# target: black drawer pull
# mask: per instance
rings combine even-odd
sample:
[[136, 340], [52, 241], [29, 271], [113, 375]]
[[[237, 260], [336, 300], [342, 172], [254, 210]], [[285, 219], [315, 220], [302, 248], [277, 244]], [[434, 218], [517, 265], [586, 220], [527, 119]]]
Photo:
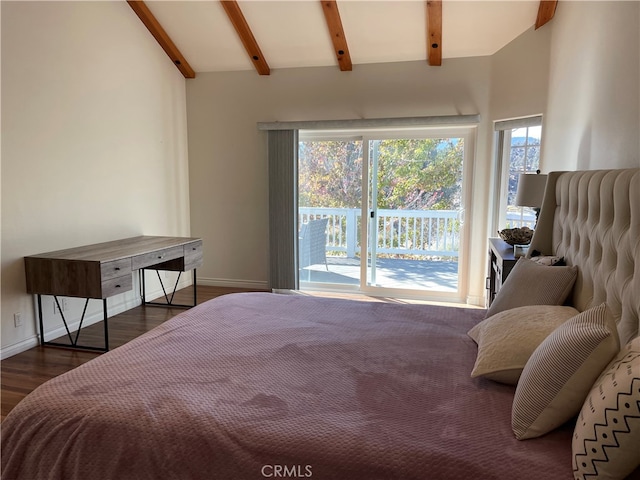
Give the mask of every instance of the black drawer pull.
[[115, 284], [115, 288], [121, 288], [121, 285], [117, 284], [116, 286]]
[[115, 270], [118, 271], [120, 270], [120, 267], [115, 267]]

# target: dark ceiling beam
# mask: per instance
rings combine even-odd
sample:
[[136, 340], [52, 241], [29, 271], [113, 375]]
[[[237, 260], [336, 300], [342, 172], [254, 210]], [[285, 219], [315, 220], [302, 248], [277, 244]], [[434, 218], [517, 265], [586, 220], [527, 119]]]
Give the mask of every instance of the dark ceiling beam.
[[163, 28], [151, 12], [143, 0], [127, 0], [127, 2], [163, 49], [185, 78], [195, 78], [195, 72], [181, 53]]
[[442, 62], [442, 0], [426, 0], [427, 32], [427, 43], [428, 63], [432, 66], [441, 66]]
[[541, 27], [550, 21], [554, 16], [556, 10], [557, 4], [557, 0], [541, 0], [539, 6], [537, 17], [535, 25], [535, 30]]
[[332, 41], [337, 60], [341, 71], [352, 71], [352, 63], [338, 7], [336, 0], [321, 0], [321, 4]]
[[220, 2], [223, 7], [241, 40], [255, 68], [260, 75], [270, 75], [270, 69], [252, 32], [238, 4], [235, 0], [221, 0]]

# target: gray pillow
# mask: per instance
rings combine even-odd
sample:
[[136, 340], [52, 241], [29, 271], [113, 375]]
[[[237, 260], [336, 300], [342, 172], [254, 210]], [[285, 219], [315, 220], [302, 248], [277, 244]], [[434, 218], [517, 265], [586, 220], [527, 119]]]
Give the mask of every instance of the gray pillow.
[[488, 310], [485, 319], [502, 311], [528, 305], [562, 305], [572, 290], [577, 274], [577, 266], [545, 266], [523, 257], [518, 260]]

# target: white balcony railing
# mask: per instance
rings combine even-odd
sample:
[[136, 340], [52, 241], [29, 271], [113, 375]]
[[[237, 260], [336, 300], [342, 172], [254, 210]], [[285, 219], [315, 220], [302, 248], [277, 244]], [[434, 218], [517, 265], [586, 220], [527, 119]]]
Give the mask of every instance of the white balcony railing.
[[528, 209], [521, 213], [519, 212], [514, 212], [508, 211], [506, 215], [506, 228], [517, 228], [528, 227], [533, 230], [535, 228], [536, 220], [535, 212]]
[[[447, 257], [457, 257], [460, 243], [459, 239], [460, 219], [459, 211], [453, 210], [398, 210], [378, 209], [377, 214], [377, 227], [374, 234], [377, 239], [376, 250], [378, 254], [402, 254]], [[333, 208], [299, 207], [299, 220], [300, 224], [319, 218], [328, 218], [326, 250], [330, 252], [345, 252], [348, 257], [354, 257], [360, 253], [361, 243], [360, 235], [361, 217], [361, 209]]]
[[[377, 228], [374, 233], [377, 239], [376, 248], [377, 253], [395, 255], [403, 254], [436, 257], [458, 257], [460, 242], [460, 212], [455, 210], [397, 210], [379, 209], [377, 213]], [[299, 220], [300, 224], [319, 218], [328, 218], [326, 248], [327, 252], [341, 252], [352, 258], [360, 254], [361, 248], [361, 209], [344, 208], [299, 207]], [[508, 212], [507, 217], [508, 228], [528, 226], [533, 229], [536, 221], [533, 212], [518, 213]]]

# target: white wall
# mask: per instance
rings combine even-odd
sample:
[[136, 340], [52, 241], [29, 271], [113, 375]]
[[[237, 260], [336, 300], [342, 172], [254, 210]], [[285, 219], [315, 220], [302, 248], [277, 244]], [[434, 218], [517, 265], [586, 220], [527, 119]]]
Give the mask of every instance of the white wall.
[[543, 142], [543, 156], [546, 169], [564, 170], [635, 167], [640, 166], [640, 146], [638, 139], [640, 128], [640, 2], [569, 2], [559, 3], [552, 25], [548, 103]]
[[537, 30], [532, 27], [497, 52], [492, 57], [491, 94], [491, 120], [502, 120], [541, 114], [545, 115], [548, 93], [549, 63], [551, 28], [549, 24]]
[[352, 72], [342, 72], [336, 67], [328, 67], [275, 70], [267, 77], [248, 72], [199, 74], [195, 80], [187, 83], [192, 234], [204, 238], [206, 261], [199, 273], [200, 281], [218, 284], [238, 284], [268, 287], [268, 194], [266, 133], [257, 130], [256, 122], [279, 121], [344, 119], [466, 114], [482, 114], [483, 120], [478, 130], [477, 155], [474, 172], [473, 210], [466, 219], [479, 219], [471, 224], [473, 235], [470, 295], [481, 301], [484, 297], [484, 271], [486, 267], [486, 191], [488, 180], [491, 134], [488, 120], [490, 57], [445, 60], [442, 67], [429, 67], [426, 62], [356, 65]]
[[[640, 56], [640, 2], [605, 1], [601, 2], [568, 1], [559, 3], [554, 19], [542, 28], [526, 32], [494, 55], [491, 83], [491, 112], [494, 120], [543, 113], [543, 133], [541, 166], [543, 171], [635, 167], [640, 166]], [[536, 113], [536, 105], [542, 106]]]
[[[3, 2], [2, 7], [2, 274], [1, 325], [2, 355], [6, 356], [37, 343], [33, 298], [25, 293], [24, 256], [48, 251], [142, 234], [155, 235], [189, 235], [189, 207], [185, 80], [130, 8], [125, 2]], [[47, 302], [45, 331], [54, 330], [61, 326], [60, 318], [52, 315], [53, 305]], [[132, 292], [109, 300], [115, 310], [137, 301]], [[80, 314], [79, 299], [71, 299], [70, 318]], [[101, 302], [93, 300], [90, 314], [99, 316]], [[23, 327], [14, 327], [14, 313], [22, 313]]]

